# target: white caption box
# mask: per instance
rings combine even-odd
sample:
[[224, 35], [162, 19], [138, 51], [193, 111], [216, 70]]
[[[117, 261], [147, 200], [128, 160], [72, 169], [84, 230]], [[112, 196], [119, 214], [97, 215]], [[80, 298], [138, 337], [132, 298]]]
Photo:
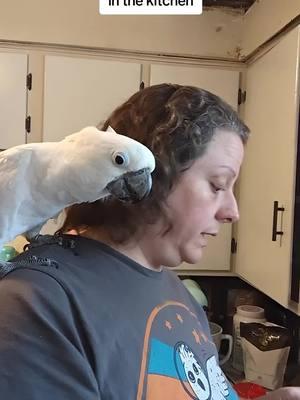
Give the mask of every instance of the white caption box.
[[99, 13], [105, 15], [198, 15], [202, 14], [202, 0], [99, 0]]

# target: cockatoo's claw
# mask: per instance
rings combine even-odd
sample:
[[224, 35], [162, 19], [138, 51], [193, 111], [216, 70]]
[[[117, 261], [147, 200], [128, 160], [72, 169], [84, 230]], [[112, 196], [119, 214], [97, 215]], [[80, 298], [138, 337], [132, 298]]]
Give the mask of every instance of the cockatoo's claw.
[[48, 258], [42, 257], [38, 257], [33, 255], [23, 259], [24, 260], [12, 261], [10, 262], [0, 261], [0, 279], [1, 279], [11, 272], [17, 269], [22, 268], [31, 267], [29, 268], [38, 267], [53, 267], [57, 269], [58, 269], [58, 264], [55, 260]]
[[15, 267], [14, 263], [13, 262], [9, 262], [1, 261], [0, 259], [0, 279], [1, 279], [6, 275], [12, 271]]

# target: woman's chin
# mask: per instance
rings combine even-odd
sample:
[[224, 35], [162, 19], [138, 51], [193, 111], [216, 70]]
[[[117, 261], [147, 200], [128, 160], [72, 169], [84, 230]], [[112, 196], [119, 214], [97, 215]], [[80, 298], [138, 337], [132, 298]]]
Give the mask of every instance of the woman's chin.
[[178, 267], [183, 263], [193, 264], [197, 264], [201, 259], [203, 255], [203, 251], [205, 246], [194, 246], [192, 247], [184, 247], [178, 248], [172, 252], [167, 255], [167, 257], [165, 253], [160, 265], [163, 265], [168, 267], [169, 268], [174, 268]]
[[197, 264], [201, 259], [203, 255], [204, 246], [200, 247], [199, 247], [192, 249], [187, 250], [182, 254], [182, 261], [190, 264]]

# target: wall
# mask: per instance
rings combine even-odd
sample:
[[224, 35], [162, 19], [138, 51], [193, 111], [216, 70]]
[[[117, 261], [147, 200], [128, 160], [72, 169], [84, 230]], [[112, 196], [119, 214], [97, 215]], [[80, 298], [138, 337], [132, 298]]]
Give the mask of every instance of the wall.
[[258, 0], [243, 17], [239, 13], [217, 9], [205, 10], [201, 16], [103, 16], [98, 13], [98, 0], [66, 0], [62, 2], [58, 0], [29, 0], [20, 2], [19, 0], [0, 0], [0, 40], [8, 40], [60, 44], [122, 50], [199, 56], [223, 58], [244, 58], [294, 18], [300, 14], [300, 0]]
[[0, 0], [0, 40], [8, 40], [62, 44], [148, 52], [199, 55], [211, 57], [234, 57], [236, 53], [236, 48], [241, 36], [241, 21], [236, 13], [217, 11], [206, 11], [200, 16], [103, 16], [98, 13], [98, 0], [28, 0], [24, 1], [14, 0]]
[[243, 22], [242, 34], [241, 57], [249, 55], [253, 51], [260, 45], [270, 38], [292, 20], [296, 17], [300, 15], [300, 0], [257, 0], [256, 2], [241, 19]]

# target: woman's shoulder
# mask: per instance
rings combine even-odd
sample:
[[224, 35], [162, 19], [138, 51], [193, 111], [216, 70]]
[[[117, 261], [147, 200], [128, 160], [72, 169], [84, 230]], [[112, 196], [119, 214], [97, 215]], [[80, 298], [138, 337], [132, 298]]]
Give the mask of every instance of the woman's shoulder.
[[0, 263], [0, 292], [2, 287], [6, 286], [6, 282], [12, 281], [22, 283], [23, 286], [32, 287], [35, 285], [38, 287], [46, 286], [48, 292], [55, 289], [59, 286], [67, 292], [67, 287], [72, 286], [72, 282], [78, 281], [82, 282], [85, 275], [91, 269], [85, 268], [87, 260], [78, 253], [78, 247], [76, 244], [76, 238], [50, 236], [50, 235], [39, 236], [38, 238], [25, 247], [24, 251], [10, 262]]
[[124, 260], [117, 258], [113, 253], [96, 241], [72, 235], [64, 235], [60, 236], [52, 235], [44, 235], [38, 237], [29, 244], [21, 254], [5, 265], [0, 266], [0, 283], [7, 280], [13, 279], [22, 280], [24, 285], [40, 285], [59, 286], [71, 297], [82, 298], [83, 302], [88, 300], [89, 295], [107, 291], [115, 279], [116, 273], [120, 277], [120, 271], [126, 273], [126, 268], [123, 268]]
[[45, 315], [50, 320], [58, 322], [62, 317], [66, 322], [75, 312], [76, 316], [80, 310], [85, 311], [88, 307], [86, 298], [92, 289], [93, 278], [86, 278], [87, 274], [85, 272], [83, 263], [80, 256], [73, 252], [75, 248], [69, 243], [57, 243], [57, 239], [53, 240], [49, 236], [48, 240], [42, 239], [43, 243], [35, 243], [27, 248], [25, 251], [4, 266], [0, 264], [0, 314], [11, 315], [16, 312], [20, 315], [29, 315], [41, 316], [42, 320]]

